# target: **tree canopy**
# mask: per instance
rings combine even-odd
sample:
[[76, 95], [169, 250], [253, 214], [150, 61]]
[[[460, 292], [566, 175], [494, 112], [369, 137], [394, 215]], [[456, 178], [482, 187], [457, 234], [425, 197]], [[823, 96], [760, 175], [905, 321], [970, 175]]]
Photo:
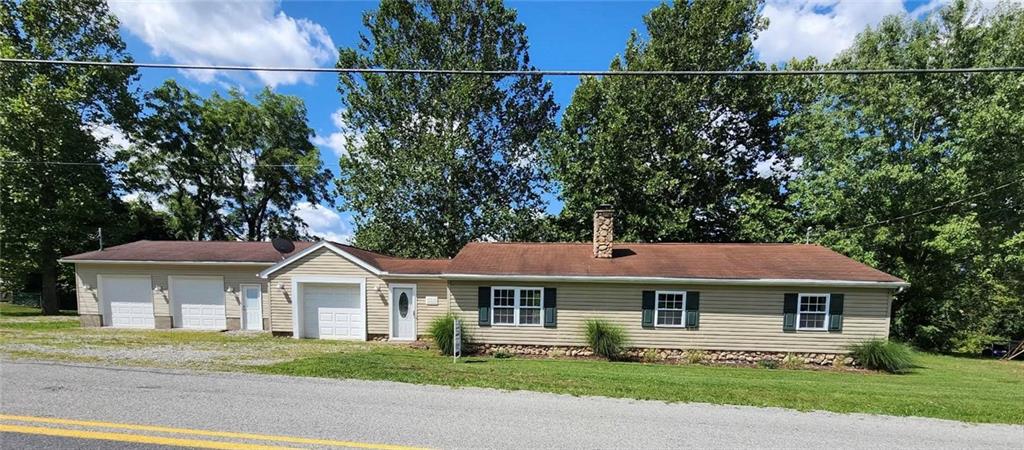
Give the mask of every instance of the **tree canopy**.
[[[137, 107], [131, 83], [135, 76], [134, 69], [72, 66], [4, 64], [0, 69], [0, 159], [5, 161], [0, 172], [0, 233], [1, 250], [0, 277], [6, 284], [23, 282], [28, 273], [40, 273], [42, 280], [42, 306], [45, 313], [56, 313], [58, 308], [57, 289], [60, 272], [57, 261], [60, 256], [94, 248], [96, 228], [117, 224], [119, 219], [111, 214], [119, 205], [110, 176], [112, 160], [103, 140], [92, 134], [92, 129], [103, 124], [129, 126]], [[4, 1], [0, 5], [0, 56], [13, 58], [130, 61], [118, 32], [118, 23], [102, 0], [64, 1], [44, 0]], [[80, 165], [46, 164], [54, 161], [84, 163]]]
[[[597, 205], [608, 203], [616, 206], [618, 234], [624, 240], [657, 241], [722, 241], [766, 239], [758, 224], [742, 221], [746, 209], [781, 207], [780, 179], [789, 162], [778, 140], [775, 104], [768, 80], [758, 77], [650, 77], [612, 76], [583, 78], [565, 112], [561, 126], [562, 131], [547, 155], [552, 176], [560, 185], [564, 208], [558, 221], [566, 239], [584, 239], [589, 235], [591, 214]], [[677, 2], [659, 5], [644, 17], [646, 37], [634, 31], [626, 44], [625, 53], [613, 59], [609, 70], [765, 70], [765, 65], [755, 59], [752, 42], [767, 23], [759, 16], [759, 0]], [[775, 163], [776, 170], [757, 171], [757, 166]]]
[[[478, 76], [398, 74], [369, 74], [360, 78], [343, 73], [339, 85], [343, 105], [342, 116], [353, 134], [341, 159], [337, 189], [342, 207], [354, 212], [356, 223], [355, 241], [359, 246], [406, 256], [436, 257], [454, 255], [466, 242], [478, 239], [516, 240], [530, 237], [543, 210], [540, 193], [545, 181], [539, 158], [541, 136], [553, 129], [556, 108], [549, 85], [537, 76]], [[387, 0], [363, 17], [366, 29], [359, 47], [340, 50], [338, 67], [443, 68], [517, 70], [531, 69], [525, 27], [517, 21], [516, 12], [495, 0], [427, 1]]]
[[146, 95], [146, 106], [150, 113], [142, 119], [137, 143], [120, 156], [129, 164], [125, 177], [128, 188], [150, 193], [168, 209], [170, 228], [178, 239], [216, 239], [263, 240], [275, 236], [295, 238], [304, 235], [306, 224], [293, 212], [301, 200], [316, 205], [326, 198], [331, 172], [323, 168], [319, 150], [309, 141], [312, 131], [307, 124], [305, 104], [297, 97], [276, 94], [266, 89], [256, 95], [256, 103], [250, 103], [238, 90], [231, 90], [226, 98], [215, 93], [205, 100], [170, 80]]

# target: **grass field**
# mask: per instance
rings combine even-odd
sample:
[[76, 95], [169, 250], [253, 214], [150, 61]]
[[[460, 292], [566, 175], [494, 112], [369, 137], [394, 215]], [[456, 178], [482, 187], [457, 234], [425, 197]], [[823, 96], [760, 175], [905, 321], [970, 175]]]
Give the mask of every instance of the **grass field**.
[[350, 378], [458, 386], [467, 386], [670, 401], [782, 407], [800, 409], [932, 417], [974, 422], [1024, 424], [1024, 363], [977, 359], [917, 353], [918, 368], [904, 375], [857, 372], [769, 369], [742, 367], [621, 363], [588, 360], [469, 357], [456, 363], [431, 351], [384, 343], [355, 343], [277, 338], [264, 334], [78, 328], [74, 317], [40, 317], [13, 306], [0, 304], [0, 351], [7, 357], [227, 371], [235, 371], [333, 378]]

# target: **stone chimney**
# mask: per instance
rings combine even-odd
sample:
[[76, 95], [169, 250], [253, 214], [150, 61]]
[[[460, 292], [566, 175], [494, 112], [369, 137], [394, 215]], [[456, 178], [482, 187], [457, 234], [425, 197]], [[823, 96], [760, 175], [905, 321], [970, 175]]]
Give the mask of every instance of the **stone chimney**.
[[612, 258], [613, 233], [614, 227], [614, 211], [610, 205], [601, 205], [594, 211], [593, 220], [593, 250], [595, 258]]

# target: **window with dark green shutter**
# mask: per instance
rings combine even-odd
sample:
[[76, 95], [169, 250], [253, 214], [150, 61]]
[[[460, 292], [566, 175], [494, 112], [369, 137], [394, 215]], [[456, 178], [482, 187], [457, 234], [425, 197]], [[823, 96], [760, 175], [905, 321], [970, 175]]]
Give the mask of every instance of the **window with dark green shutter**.
[[655, 303], [655, 291], [642, 291], [642, 327], [654, 327]]
[[490, 326], [491, 316], [490, 310], [491, 306], [491, 288], [488, 286], [482, 286], [478, 288], [478, 322], [480, 326]]
[[829, 318], [828, 331], [841, 331], [842, 329], [844, 302], [844, 294], [840, 293], [831, 293], [829, 301]]
[[686, 313], [685, 324], [686, 328], [699, 328], [699, 318], [700, 292], [696, 291], [687, 291], [686, 294], [686, 303], [685, 301]]
[[783, 316], [783, 331], [795, 331], [796, 329], [798, 302], [799, 293], [784, 293]]
[[544, 288], [543, 294], [544, 310], [544, 327], [557, 327], [557, 292], [556, 288]]

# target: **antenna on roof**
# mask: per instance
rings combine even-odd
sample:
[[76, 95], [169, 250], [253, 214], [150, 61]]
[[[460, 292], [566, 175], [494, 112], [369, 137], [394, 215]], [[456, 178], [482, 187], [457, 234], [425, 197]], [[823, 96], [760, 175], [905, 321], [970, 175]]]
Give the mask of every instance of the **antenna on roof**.
[[278, 237], [276, 237], [271, 240], [272, 245], [279, 253], [286, 254], [292, 252], [295, 248], [294, 244], [291, 240]]
[[805, 244], [810, 244], [811, 235], [813, 227], [809, 226], [806, 230], [805, 240]]
[[102, 228], [100, 227], [98, 228], [98, 232], [99, 250], [102, 251], [103, 249], [103, 239]]

